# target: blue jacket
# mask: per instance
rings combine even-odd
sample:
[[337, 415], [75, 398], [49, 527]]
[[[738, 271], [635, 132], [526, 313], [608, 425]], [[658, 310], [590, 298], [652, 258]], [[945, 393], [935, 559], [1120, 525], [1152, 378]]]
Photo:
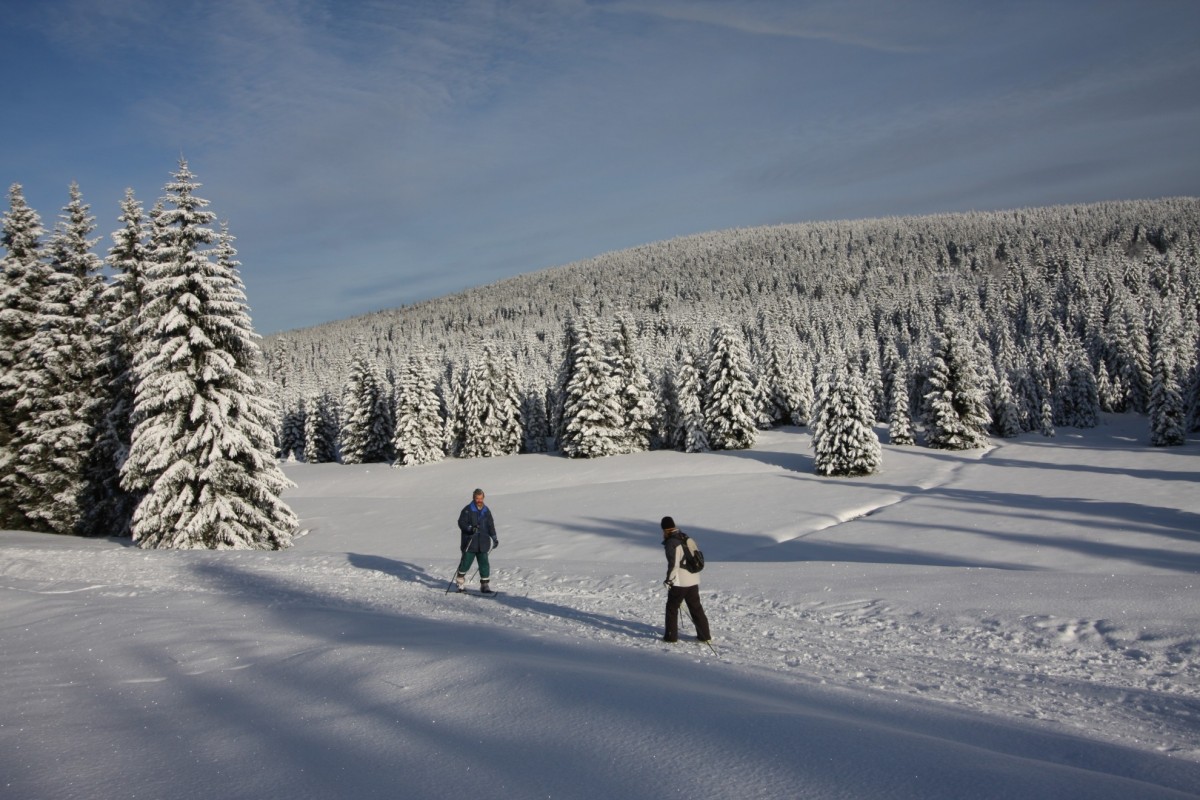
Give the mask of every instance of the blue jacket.
[[474, 502], [470, 502], [460, 513], [458, 523], [461, 534], [460, 550], [481, 553], [489, 552], [492, 547], [498, 545], [496, 530], [494, 520], [489, 508], [485, 504], [482, 509], [477, 509]]

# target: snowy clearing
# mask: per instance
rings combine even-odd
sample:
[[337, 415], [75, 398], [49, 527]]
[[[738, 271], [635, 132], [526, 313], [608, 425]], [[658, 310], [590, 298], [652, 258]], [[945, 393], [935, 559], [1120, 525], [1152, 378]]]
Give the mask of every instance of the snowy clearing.
[[[1147, 447], [1144, 418], [1117, 415], [1098, 429], [994, 441], [991, 450], [956, 453], [885, 446], [882, 472], [856, 480], [815, 476], [809, 433], [792, 428], [763, 434], [752, 451], [691, 455], [658, 451], [585, 462], [542, 455], [451, 461], [414, 468], [289, 464], [289, 502], [309, 532], [280, 553], [140, 551], [118, 540], [83, 540], [20, 532], [0, 533], [0, 796], [16, 798], [272, 798], [492, 796], [518, 798], [733, 798], [1200, 797], [1200, 443], [1165, 450]], [[664, 565], [657, 522], [666, 513], [697, 540], [708, 557], [701, 593], [715, 634], [715, 652], [694, 642], [661, 643]], [[486, 489], [502, 543], [493, 556], [495, 599], [444, 593], [458, 556], [455, 518], [476, 485]]]

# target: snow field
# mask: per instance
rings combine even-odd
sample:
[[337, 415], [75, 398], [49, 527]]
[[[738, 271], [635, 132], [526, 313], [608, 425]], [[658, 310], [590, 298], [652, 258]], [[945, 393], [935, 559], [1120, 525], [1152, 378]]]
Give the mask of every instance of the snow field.
[[[1200, 786], [1200, 701], [1196, 444], [1163, 452], [1137, 443], [1139, 419], [1116, 416], [1100, 428], [1047, 444], [1038, 436], [1000, 442], [990, 451], [961, 454], [885, 447], [882, 473], [864, 479], [831, 479], [812, 475], [809, 436], [794, 429], [767, 433], [752, 452], [696, 455], [649, 453], [583, 462], [540, 456], [451, 461], [398, 471], [381, 466], [288, 465], [291, 504], [309, 532], [283, 553], [139, 551], [122, 542], [0, 533], [0, 795], [16, 797], [443, 797], [447, 792], [516, 797], [744, 798], [1195, 797]], [[717, 648], [661, 642], [664, 567], [656, 522], [670, 513], [707, 553], [701, 588]], [[493, 556], [495, 599], [444, 593], [458, 554], [454, 520], [476, 485], [487, 490], [502, 544]]]

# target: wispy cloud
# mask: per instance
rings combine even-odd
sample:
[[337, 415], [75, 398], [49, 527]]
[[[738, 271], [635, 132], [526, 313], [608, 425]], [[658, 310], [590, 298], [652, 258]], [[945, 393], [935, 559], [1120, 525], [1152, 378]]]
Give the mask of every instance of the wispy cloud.
[[749, 34], [820, 40], [856, 47], [895, 53], [920, 52], [945, 41], [957, 31], [969, 9], [960, 3], [899, 3], [892, 0], [822, 0], [779, 3], [768, 0], [741, 0], [735, 3], [718, 0], [621, 0], [601, 7], [611, 12], [644, 14], [672, 20], [714, 25]]

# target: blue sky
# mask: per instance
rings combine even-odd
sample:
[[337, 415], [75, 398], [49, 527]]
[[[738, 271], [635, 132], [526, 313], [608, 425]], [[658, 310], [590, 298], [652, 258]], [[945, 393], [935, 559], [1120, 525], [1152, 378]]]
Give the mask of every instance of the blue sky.
[[126, 186], [151, 207], [183, 155], [204, 186], [199, 192], [236, 235], [255, 326], [264, 334], [387, 308], [657, 240], [731, 227], [1200, 194], [1200, 1], [977, 2], [940, 0], [738, 0], [374, 0], [104, 0], [0, 0], [0, 67], [8, 78], [0, 147], [0, 182], [17, 183], [50, 228], [77, 180], [107, 242]]

